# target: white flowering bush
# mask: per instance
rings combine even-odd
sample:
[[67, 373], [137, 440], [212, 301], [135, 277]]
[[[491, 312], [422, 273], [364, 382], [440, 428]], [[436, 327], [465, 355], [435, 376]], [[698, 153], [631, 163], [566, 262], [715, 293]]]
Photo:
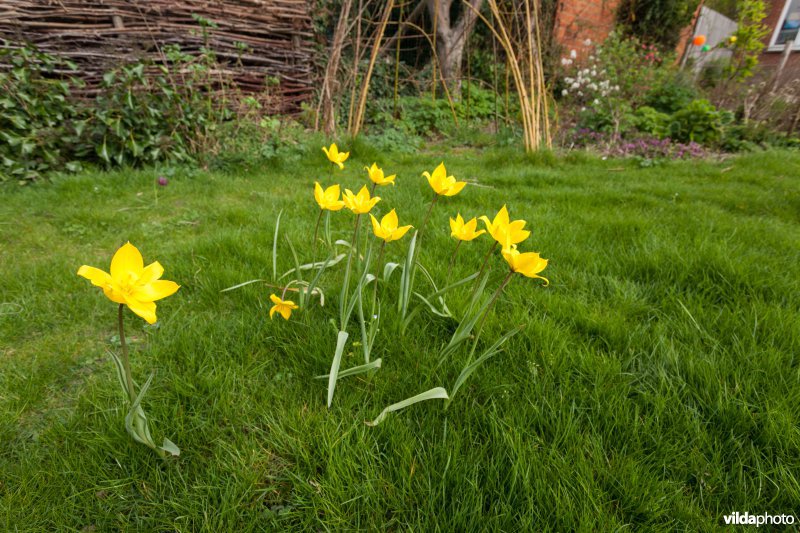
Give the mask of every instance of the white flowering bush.
[[[623, 37], [613, 31], [602, 45], [596, 46], [584, 60], [579, 59], [577, 51], [571, 50], [568, 55], [561, 58], [560, 96], [567, 115], [571, 115], [579, 127], [593, 131], [610, 134], [617, 139], [635, 126], [634, 110], [644, 104], [649, 92], [664, 80], [673, 67], [654, 46], [640, 43], [637, 39]], [[585, 45], [591, 50], [591, 42], [587, 41]]]

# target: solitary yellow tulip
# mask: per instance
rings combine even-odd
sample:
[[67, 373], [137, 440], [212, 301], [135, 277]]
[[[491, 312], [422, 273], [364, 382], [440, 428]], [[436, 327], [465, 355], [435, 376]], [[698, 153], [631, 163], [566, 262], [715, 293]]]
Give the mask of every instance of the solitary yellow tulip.
[[157, 322], [155, 301], [162, 299], [175, 293], [180, 287], [176, 282], [159, 279], [164, 271], [160, 263], [156, 262], [144, 267], [142, 256], [138, 249], [129, 242], [117, 250], [112, 259], [109, 273], [94, 267], [84, 265], [79, 268], [77, 274], [91, 281], [92, 284], [101, 288], [106, 296], [113, 302], [126, 305], [136, 314], [151, 324]]
[[337, 184], [331, 186], [324, 190], [318, 182], [315, 182], [315, 188], [314, 193], [315, 199], [322, 210], [326, 209], [332, 211], [338, 211], [344, 207], [344, 202], [339, 199], [340, 193], [340, 186]]
[[380, 200], [379, 196], [370, 197], [370, 193], [365, 184], [357, 194], [354, 194], [350, 189], [345, 189], [343, 200], [346, 207], [357, 214], [364, 214], [369, 212]]
[[274, 313], [278, 312], [285, 320], [289, 320], [292, 312], [300, 307], [290, 300], [283, 300], [275, 294], [270, 294], [270, 300], [274, 303], [269, 312], [270, 319], [273, 318]]
[[337, 145], [334, 143], [328, 148], [322, 147], [322, 149], [325, 153], [330, 162], [338, 165], [341, 170], [345, 167], [343, 163], [349, 156], [349, 152], [339, 152]]
[[516, 246], [512, 245], [502, 250], [502, 254], [512, 271], [523, 275], [530, 278], [537, 278], [545, 280], [545, 285], [549, 285], [549, 280], [537, 274], [544, 270], [548, 264], [548, 260], [541, 258], [539, 254], [534, 252], [524, 253], [520, 253], [516, 248]]
[[467, 182], [458, 182], [454, 176], [448, 176], [447, 173], [446, 168], [442, 162], [433, 172], [433, 174], [429, 174], [428, 172], [423, 172], [423, 174], [427, 179], [431, 187], [437, 195], [453, 196], [459, 193], [465, 186]]
[[489, 233], [503, 248], [520, 243], [530, 236], [530, 231], [523, 229], [527, 221], [521, 220], [510, 221], [508, 212], [505, 204], [500, 210], [491, 222], [487, 216], [481, 216], [479, 220], [483, 221]]
[[403, 237], [412, 226], [410, 225], [398, 227], [398, 218], [394, 208], [383, 217], [380, 222], [371, 214], [370, 215], [374, 233], [377, 237], [383, 239], [386, 243], [397, 240]]
[[394, 181], [396, 177], [396, 175], [385, 176], [383, 170], [373, 163], [371, 167], [364, 167], [368, 174], [371, 181], [377, 185], [381, 185], [381, 186], [390, 184], [395, 185]]
[[456, 219], [450, 218], [451, 237], [453, 237], [461, 241], [470, 241], [485, 233], [485, 230], [480, 230], [476, 232], [477, 223], [477, 219], [473, 218], [465, 223], [463, 217], [458, 213]]

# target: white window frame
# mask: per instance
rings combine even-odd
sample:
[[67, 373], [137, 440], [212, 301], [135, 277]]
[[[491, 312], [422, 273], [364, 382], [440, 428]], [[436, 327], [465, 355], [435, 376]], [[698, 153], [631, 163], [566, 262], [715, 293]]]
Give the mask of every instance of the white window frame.
[[[767, 50], [773, 52], [779, 52], [785, 50], [785, 44], [776, 44], [777, 39], [788, 13], [792, 0], [785, 0], [781, 15], [775, 27]], [[798, 30], [792, 45], [793, 50], [800, 50], [800, 30]]]

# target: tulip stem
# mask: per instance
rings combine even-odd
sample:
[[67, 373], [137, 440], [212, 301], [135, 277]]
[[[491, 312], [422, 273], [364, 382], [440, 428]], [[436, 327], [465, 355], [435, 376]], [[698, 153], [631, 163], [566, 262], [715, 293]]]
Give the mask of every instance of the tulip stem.
[[450, 262], [449, 264], [451, 269], [453, 267], [456, 256], [460, 246], [463, 241], [462, 240], [458, 240], [457, 244], [452, 254], [451, 255]]
[[129, 399], [132, 405], [136, 398], [136, 394], [132, 378], [129, 356], [124, 330], [124, 317], [123, 313], [124, 309], [124, 304], [120, 304], [118, 310], [118, 318], [119, 338], [121, 346], [123, 367], [124, 368]]
[[485, 321], [494, 304], [504, 289], [510, 281], [515, 271], [510, 270], [499, 287], [492, 296], [482, 317], [477, 329], [474, 340], [473, 345], [466, 363], [466, 366], [470, 364], [477, 346]]
[[357, 252], [357, 243], [360, 218], [360, 214], [356, 215], [355, 225], [349, 253], [341, 295], [340, 310], [341, 326], [341, 330], [345, 330], [345, 310], [348, 306], [346, 301], [349, 296], [349, 285], [354, 248]]
[[375, 308], [377, 297], [378, 289], [378, 285], [380, 277], [382, 266], [383, 257], [386, 244], [386, 241], [384, 240], [381, 245], [377, 262], [376, 274], [374, 282], [374, 287], [372, 303], [371, 308], [371, 315], [374, 319], [375, 313]]
[[317, 240], [318, 232], [322, 218], [323, 213], [324, 209], [320, 209], [320, 210], [315, 227], [313, 240], [312, 247], [312, 263], [316, 262], [316, 256]]
[[471, 297], [475, 292], [480, 283], [481, 278], [485, 270], [488, 263], [489, 259], [496, 248], [498, 244], [496, 240], [485, 256], [474, 285]]
[[439, 195], [435, 194], [433, 199], [429, 206], [429, 207], [422, 224], [418, 232], [417, 243], [417, 247], [419, 247], [419, 243], [421, 240], [422, 234], [426, 226], [428, 220], [431, 214], [433, 207], [436, 203], [438, 199]]

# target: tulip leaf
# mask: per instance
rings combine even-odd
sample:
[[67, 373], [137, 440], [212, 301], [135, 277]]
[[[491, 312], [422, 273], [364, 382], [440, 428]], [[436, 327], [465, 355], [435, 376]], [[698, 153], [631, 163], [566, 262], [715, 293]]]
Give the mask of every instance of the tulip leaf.
[[[300, 265], [300, 270], [311, 270], [325, 266], [325, 268], [335, 265], [342, 261], [348, 255], [343, 253], [336, 256], [325, 261], [314, 262]], [[283, 279], [297, 271], [297, 268], [293, 268], [281, 275], [279, 279]]]
[[260, 279], [254, 279], [220, 290], [221, 293], [231, 291], [253, 283], [262, 282], [266, 281], [268, 280]]
[[[303, 282], [300, 266], [297, 254], [291, 241], [287, 235], [285, 239], [290, 250], [293, 260], [295, 266], [294, 270], [297, 275], [299, 279], [296, 281]], [[299, 304], [301, 308], [305, 306], [305, 293], [301, 290], [299, 293]]]
[[501, 337], [492, 345], [488, 348], [474, 361], [466, 365], [458, 377], [452, 389], [451, 400], [464, 383], [477, 368], [487, 360], [501, 351], [502, 345], [512, 337], [525, 328], [524, 324], [511, 330]]
[[364, 422], [369, 426], [376, 426], [382, 422], [386, 417], [389, 414], [405, 408], [419, 402], [435, 399], [443, 399], [448, 400], [449, 398], [447, 391], [441, 387], [437, 387], [427, 391], [391, 405], [387, 407], [371, 422]]
[[[365, 373], [371, 370], [375, 370], [382, 367], [382, 359], [380, 358], [368, 363], [349, 368], [345, 370], [340, 371], [337, 376], [337, 379], [341, 379], [347, 377]], [[315, 376], [315, 379], [329, 379], [330, 374]]]
[[408, 252], [404, 262], [403, 269], [401, 274], [398, 303], [398, 308], [401, 320], [405, 318], [408, 311], [408, 307], [410, 298], [413, 281], [413, 270], [415, 262], [415, 258], [416, 244], [418, 235], [418, 231], [414, 233], [410, 242]]
[[276, 221], [274, 234], [273, 239], [272, 258], [273, 276], [273, 280], [277, 280], [277, 245], [279, 232], [280, 222], [282, 214], [282, 209], [278, 214]]
[[[127, 431], [134, 440], [147, 446], [157, 452], [160, 456], [164, 457], [164, 451], [174, 456], [178, 456], [180, 452], [179, 448], [168, 439], [164, 439], [162, 446], [157, 446], [153, 440], [145, 413], [141, 406], [141, 402], [150, 386], [155, 373], [151, 373], [149, 377], [138, 393], [125, 418], [125, 426]], [[109, 351], [116, 368], [120, 385], [126, 397], [128, 396], [124, 366], [116, 354]]]
[[383, 273], [383, 277], [384, 281], [388, 281], [392, 274], [396, 269], [396, 268], [400, 266], [399, 263], [387, 262], [384, 266]]
[[337, 380], [343, 352], [349, 335], [346, 331], [339, 331], [337, 335], [337, 342], [334, 356], [328, 378], [327, 407], [330, 408], [332, 401]]

